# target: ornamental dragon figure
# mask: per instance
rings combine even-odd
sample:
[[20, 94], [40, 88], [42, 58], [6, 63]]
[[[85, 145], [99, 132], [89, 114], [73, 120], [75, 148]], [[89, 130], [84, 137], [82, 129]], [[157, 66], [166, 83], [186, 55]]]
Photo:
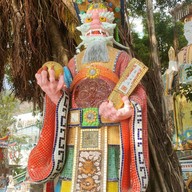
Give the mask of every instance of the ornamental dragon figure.
[[[130, 95], [120, 95], [120, 100], [112, 102], [109, 97], [114, 90], [124, 72], [129, 65], [132, 58], [124, 51], [119, 50], [113, 47], [113, 43], [125, 48], [114, 40], [113, 33], [116, 26], [113, 22], [115, 18], [113, 12], [108, 10], [108, 4], [101, 2], [96, 3], [90, 3], [89, 7], [86, 13], [80, 14], [82, 25], [77, 28], [82, 34], [81, 38], [82, 42], [76, 49], [80, 52], [72, 58], [64, 69], [64, 73], [57, 78], [55, 74], [55, 65], [51, 66], [44, 65], [36, 74], [37, 83], [46, 94], [45, 99], [44, 121], [41, 135], [38, 144], [31, 152], [28, 163], [28, 171], [31, 181], [37, 183], [46, 183], [46, 191], [80, 192], [84, 191], [95, 192], [129, 192], [146, 191], [148, 183], [149, 171], [148, 143], [147, 128], [147, 117], [146, 94], [143, 87], [139, 82]], [[126, 76], [126, 82], [130, 82], [134, 85], [134, 73], [141, 68], [134, 67], [130, 74]], [[123, 103], [122, 108], [116, 108], [115, 103], [119, 101]], [[127, 88], [126, 83], [122, 85], [123, 92]], [[84, 45], [85, 49], [80, 51], [81, 45]]]

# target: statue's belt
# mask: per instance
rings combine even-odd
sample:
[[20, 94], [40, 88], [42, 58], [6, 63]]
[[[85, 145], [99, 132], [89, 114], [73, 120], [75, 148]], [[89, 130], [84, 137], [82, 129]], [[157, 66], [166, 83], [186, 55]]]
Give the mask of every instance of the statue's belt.
[[[114, 125], [119, 125], [119, 123], [115, 124], [109, 121], [103, 119], [99, 114], [98, 108], [80, 108], [76, 109], [71, 109], [70, 112], [68, 123], [71, 128], [69, 130], [69, 135], [68, 144], [73, 144], [75, 148], [74, 153], [73, 177], [72, 178], [72, 191], [77, 191], [80, 189], [83, 191], [91, 191], [102, 192], [106, 191], [107, 179], [107, 146], [112, 143], [118, 145], [120, 144], [119, 127]], [[70, 139], [73, 138], [74, 144]], [[85, 183], [89, 183], [89, 185], [84, 185]], [[110, 130], [109, 132], [108, 126], [110, 126]]]
[[[74, 160], [72, 182], [72, 187], [71, 191], [80, 191], [80, 189], [83, 191], [91, 191], [93, 190], [97, 192], [102, 191], [102, 192], [106, 191], [107, 175], [107, 148], [108, 142], [107, 131], [108, 133], [107, 125], [104, 126], [102, 122], [98, 112], [98, 108], [84, 108], [82, 109], [71, 109], [69, 117], [69, 126], [72, 126], [69, 131], [69, 136], [71, 139], [71, 135], [74, 139]], [[85, 183], [89, 183], [89, 185], [85, 185]], [[106, 122], [105, 124], [111, 124]], [[68, 144], [70, 143], [68, 140]]]
[[119, 125], [119, 123], [114, 123], [109, 120], [102, 118], [99, 114], [99, 109], [97, 108], [78, 108], [74, 109], [71, 109], [69, 115], [69, 119], [68, 123], [69, 127], [80, 126], [78, 127], [85, 128], [98, 128], [104, 126], [110, 126]]

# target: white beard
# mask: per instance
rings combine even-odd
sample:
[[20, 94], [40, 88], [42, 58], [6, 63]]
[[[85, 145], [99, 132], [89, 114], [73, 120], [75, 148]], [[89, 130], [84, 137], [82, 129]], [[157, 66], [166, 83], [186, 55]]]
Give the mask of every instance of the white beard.
[[82, 60], [82, 63], [85, 64], [93, 62], [107, 62], [109, 61], [109, 57], [108, 53], [107, 44], [106, 42], [100, 39], [101, 40], [96, 40], [91, 42], [88, 44], [84, 54], [84, 56]]
[[185, 37], [188, 42], [188, 45], [192, 44], [192, 21], [187, 21], [189, 22], [185, 23], [184, 28], [184, 33]]

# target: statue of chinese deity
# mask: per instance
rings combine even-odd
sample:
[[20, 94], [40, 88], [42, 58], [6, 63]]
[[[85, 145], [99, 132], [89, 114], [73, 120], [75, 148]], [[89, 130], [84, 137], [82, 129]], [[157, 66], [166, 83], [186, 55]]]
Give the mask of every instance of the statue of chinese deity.
[[47, 187], [47, 191], [51, 191], [49, 181], [59, 175], [55, 187], [55, 191], [67, 191], [114, 192], [122, 191], [127, 192], [145, 191], [147, 189], [149, 168], [147, 125], [147, 117], [146, 94], [143, 86], [139, 83], [130, 96], [122, 96], [123, 106], [119, 109], [115, 109], [114, 104], [108, 98], [131, 60], [131, 56], [124, 51], [114, 48], [113, 43], [119, 44], [114, 40], [113, 35], [116, 24], [113, 22], [115, 18], [113, 12], [108, 10], [108, 5], [102, 2], [90, 3], [89, 7], [86, 13], [80, 14], [82, 25], [77, 28], [81, 33], [82, 43], [76, 48], [79, 50], [83, 44], [85, 49], [73, 57], [64, 69], [64, 75], [61, 74], [58, 80], [55, 79], [55, 75], [54, 66], [50, 71], [46, 65], [40, 69], [36, 75], [37, 82], [46, 95], [44, 120], [44, 124], [40, 139], [37, 145], [32, 151], [29, 158], [28, 167], [29, 175], [32, 181], [37, 183], [44, 182], [48, 182]]
[[[192, 85], [192, 76], [187, 76], [187, 68], [192, 67], [192, 16], [191, 5], [187, 5], [188, 11], [183, 8], [183, 13], [186, 13], [181, 15], [181, 9], [179, 12], [176, 7], [176, 9], [181, 18], [177, 18], [184, 22], [184, 35], [188, 43], [185, 47], [184, 46], [176, 56], [175, 51], [171, 46], [169, 53], [169, 67], [165, 73], [166, 81], [166, 90], [165, 88], [166, 97], [172, 97], [172, 105], [169, 103], [174, 113], [174, 123], [175, 129], [173, 135], [173, 142], [175, 150], [187, 150], [192, 149], [192, 123], [191, 118], [192, 118], [191, 114], [192, 102], [188, 101], [184, 95], [178, 95], [173, 93], [173, 97], [169, 92], [172, 88], [173, 92], [175, 91], [179, 84]], [[180, 9], [183, 7], [179, 6], [178, 8]], [[177, 86], [173, 87], [175, 83]]]

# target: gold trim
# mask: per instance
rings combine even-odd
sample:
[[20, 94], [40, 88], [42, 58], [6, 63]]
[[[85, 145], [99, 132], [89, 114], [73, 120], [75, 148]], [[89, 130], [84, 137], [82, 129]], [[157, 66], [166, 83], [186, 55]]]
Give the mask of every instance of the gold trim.
[[119, 140], [120, 136], [120, 132], [118, 124], [117, 126], [108, 126], [108, 129], [107, 127], [108, 135], [107, 133], [108, 137], [108, 145], [120, 145], [120, 138]]
[[[93, 63], [89, 65], [85, 65], [85, 67], [80, 71], [79, 72], [75, 77], [73, 80], [72, 85], [71, 83], [70, 89], [72, 90], [75, 85], [83, 79], [88, 78], [90, 79], [89, 75], [88, 77], [87, 75], [88, 71], [89, 71], [95, 68], [98, 69], [98, 73], [94, 78], [98, 78], [99, 76], [103, 77], [102, 76], [107, 78], [116, 84], [117, 83], [119, 79], [117, 75], [111, 70], [110, 70], [106, 67], [102, 64], [104, 63], [98, 63], [98, 66], [97, 63]], [[93, 79], [92, 77], [91, 80], [92, 79]]]
[[[118, 192], [118, 182], [112, 181], [108, 181], [106, 185], [107, 187], [106, 191], [104, 192]], [[62, 180], [61, 188], [61, 192], [64, 192], [62, 191], [67, 192], [71, 192], [71, 186], [72, 182], [70, 181], [68, 181]]]
[[[80, 150], [101, 150], [101, 129], [81, 129], [80, 134], [81, 141], [80, 144]], [[94, 147], [95, 144], [98, 147]], [[87, 134], [87, 135], [84, 134], [88, 133]], [[98, 136], [97, 137], [97, 138], [94, 137]], [[84, 147], [85, 146], [87, 147]]]
[[148, 69], [144, 64], [135, 58], [133, 58], [128, 64], [119, 81], [116, 85], [114, 89], [111, 94], [110, 94], [108, 99], [113, 102], [114, 106], [118, 109], [118, 108], [122, 107], [123, 103], [121, 97], [125, 95], [129, 96], [135, 88], [139, 83], [143, 76], [144, 76]]
[[187, 188], [190, 192], [191, 191], [191, 187], [190, 189], [191, 186], [189, 186], [192, 182], [192, 176], [191, 176], [187, 179], [186, 184]]
[[75, 129], [75, 140], [74, 155], [73, 169], [72, 178], [72, 183], [71, 187], [72, 185], [71, 190], [72, 192], [76, 190], [73, 189], [75, 188], [76, 180], [76, 173], [77, 161], [78, 159], [74, 157], [77, 157], [78, 146], [79, 140], [79, 136], [78, 138], [79, 134], [79, 129], [81, 128], [77, 127]]
[[107, 148], [108, 150], [108, 145], [107, 140], [108, 142], [108, 136], [107, 138], [108, 134], [108, 129], [106, 125], [104, 128], [104, 149], [103, 154], [104, 152], [103, 157], [104, 155], [103, 163], [103, 167], [104, 165], [103, 170], [104, 170], [103, 173], [104, 171], [103, 180], [103, 192], [106, 192], [107, 190], [107, 166], [108, 162], [107, 159], [108, 155], [108, 151]]
[[79, 125], [80, 123], [80, 112], [82, 112], [78, 109], [76, 110], [71, 110], [69, 114], [69, 124], [72, 125]]
[[178, 62], [179, 66], [182, 64], [191, 64], [192, 62], [192, 54], [190, 54], [192, 51], [192, 46], [190, 43], [190, 45], [183, 47], [181, 50], [178, 54]]
[[[115, 125], [111, 126], [107, 126], [108, 128], [108, 135], [107, 133], [108, 141], [108, 145], [120, 145], [120, 142], [119, 137], [120, 139], [119, 132], [119, 127], [118, 125]], [[71, 127], [68, 129], [67, 136], [67, 145], [73, 145], [71, 146], [75, 145], [76, 129], [78, 127]]]
[[76, 131], [77, 127], [69, 127], [67, 131], [67, 145], [74, 145], [75, 143], [76, 135]]

